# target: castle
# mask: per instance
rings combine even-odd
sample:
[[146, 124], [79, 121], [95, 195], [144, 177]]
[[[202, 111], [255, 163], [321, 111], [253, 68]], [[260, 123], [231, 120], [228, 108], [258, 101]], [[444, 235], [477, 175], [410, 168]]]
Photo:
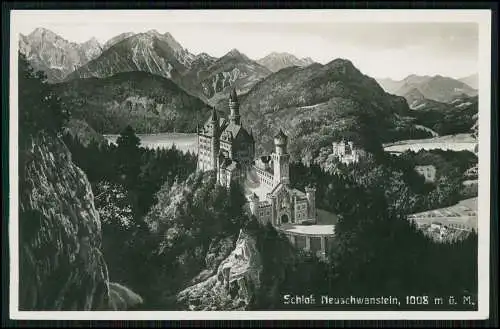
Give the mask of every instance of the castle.
[[230, 93], [229, 102], [230, 115], [229, 120], [219, 117], [216, 110], [212, 109], [211, 115], [203, 127], [198, 129], [198, 156], [197, 169], [201, 171], [215, 170], [218, 184], [228, 186], [233, 180], [244, 186], [247, 199], [247, 209], [263, 224], [270, 223], [274, 226], [279, 227], [286, 224], [306, 224], [316, 223], [315, 187], [307, 187], [304, 192], [290, 187], [289, 166], [290, 156], [287, 150], [288, 138], [281, 129], [274, 138], [275, 151], [271, 154], [255, 158], [255, 141], [252, 131], [248, 132], [241, 124], [239, 110], [239, 104], [235, 90]]
[[342, 139], [342, 141], [338, 142], [332, 142], [332, 155], [340, 161], [345, 164], [350, 164], [359, 162], [360, 158], [364, 153], [359, 149], [355, 148], [353, 142]]

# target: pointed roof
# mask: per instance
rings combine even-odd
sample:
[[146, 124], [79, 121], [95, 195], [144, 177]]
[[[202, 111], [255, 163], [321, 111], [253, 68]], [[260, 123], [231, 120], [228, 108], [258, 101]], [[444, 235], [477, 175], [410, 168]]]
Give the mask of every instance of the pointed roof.
[[227, 126], [222, 129], [221, 128], [222, 134], [222, 139], [224, 140], [228, 140], [229, 136], [233, 135], [232, 136], [233, 139], [242, 138], [248, 139], [252, 139], [247, 130], [240, 125], [237, 125], [231, 122]]
[[283, 140], [287, 138], [287, 137], [284, 133], [280, 127], [280, 130], [279, 131], [275, 136], [276, 139], [280, 139]]
[[211, 121], [218, 121], [217, 111], [216, 110], [214, 106], [212, 109], [211, 119], [210, 117]]
[[233, 88], [230, 94], [230, 101], [232, 102], [236, 102], [238, 101], [236, 92], [235, 88]]

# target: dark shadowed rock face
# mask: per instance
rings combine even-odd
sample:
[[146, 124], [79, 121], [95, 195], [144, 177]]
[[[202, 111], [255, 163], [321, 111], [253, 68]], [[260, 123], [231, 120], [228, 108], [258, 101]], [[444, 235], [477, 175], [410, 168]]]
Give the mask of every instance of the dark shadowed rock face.
[[[101, 241], [101, 225], [98, 214], [94, 206], [94, 199], [90, 184], [82, 170], [71, 162], [71, 156], [65, 145], [57, 138], [40, 133], [24, 151], [20, 151], [20, 169], [19, 242], [19, 302], [21, 310], [102, 310], [123, 308], [128, 306], [116, 302], [117, 296], [130, 295], [129, 291], [115, 285], [110, 287], [107, 267], [100, 249]], [[122, 298], [132, 303], [143, 302], [138, 295], [131, 298]]]

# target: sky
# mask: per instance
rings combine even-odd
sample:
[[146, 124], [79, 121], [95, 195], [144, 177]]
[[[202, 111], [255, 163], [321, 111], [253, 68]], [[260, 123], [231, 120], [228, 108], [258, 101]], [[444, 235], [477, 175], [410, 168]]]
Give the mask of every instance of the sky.
[[376, 15], [372, 13], [340, 14], [334, 11], [283, 11], [276, 12], [264, 11], [173, 11], [62, 11], [25, 11], [16, 13], [11, 20], [16, 32], [26, 35], [38, 27], [46, 28], [73, 42], [83, 42], [94, 37], [102, 43], [123, 32], [144, 32], [154, 29], [161, 33], [169, 32], [184, 47], [194, 54], [205, 52], [213, 56], [220, 57], [234, 48], [254, 59], [262, 58], [272, 52], [287, 52], [299, 57], [310, 57], [315, 61], [325, 64], [336, 58], [347, 58], [365, 74], [377, 78], [402, 79], [410, 74], [425, 75], [439, 75], [461, 78], [478, 72], [479, 25], [465, 15], [415, 15]]

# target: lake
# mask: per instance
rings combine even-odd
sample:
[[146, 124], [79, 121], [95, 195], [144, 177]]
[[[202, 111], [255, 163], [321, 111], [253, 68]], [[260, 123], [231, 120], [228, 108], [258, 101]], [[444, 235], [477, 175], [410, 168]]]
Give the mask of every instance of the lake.
[[[197, 151], [197, 135], [194, 133], [160, 133], [156, 134], [137, 134], [141, 141], [141, 146], [147, 148], [153, 149], [160, 148], [171, 148], [175, 144], [176, 148], [186, 152], [190, 151], [196, 153]], [[115, 143], [119, 135], [117, 133], [112, 135], [104, 135], [108, 142]]]
[[476, 140], [468, 134], [457, 134], [425, 139], [397, 141], [397, 142], [384, 145], [384, 150], [388, 152], [403, 152], [407, 150], [411, 150], [417, 152], [422, 149], [427, 150], [436, 149], [458, 151], [468, 151], [473, 152], [477, 144]]

